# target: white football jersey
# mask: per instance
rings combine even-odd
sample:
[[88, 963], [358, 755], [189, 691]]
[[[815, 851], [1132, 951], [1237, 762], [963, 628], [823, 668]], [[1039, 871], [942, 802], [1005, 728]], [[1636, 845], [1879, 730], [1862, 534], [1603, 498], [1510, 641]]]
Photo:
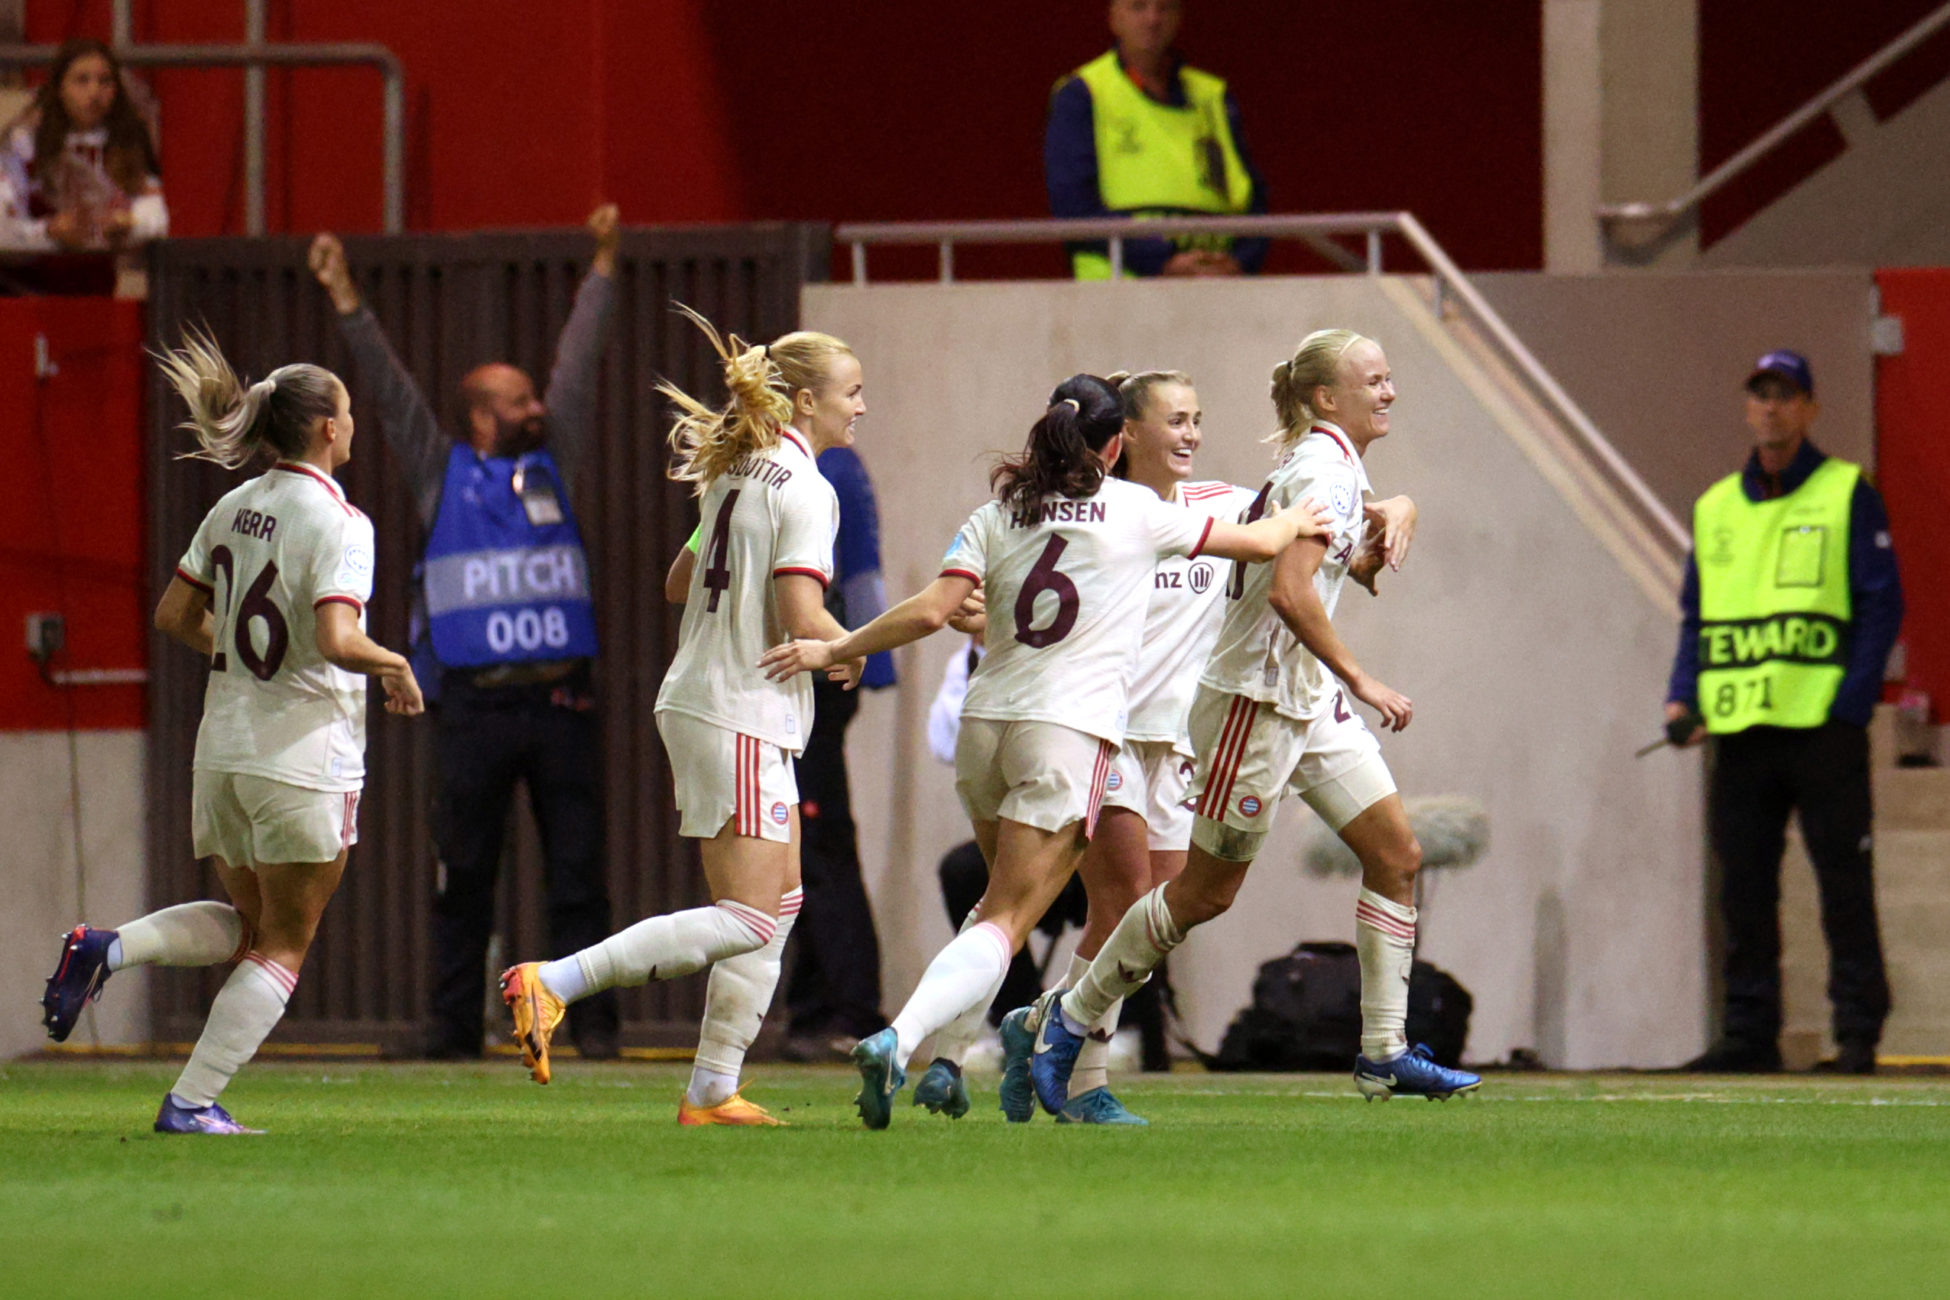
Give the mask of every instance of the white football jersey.
[[660, 688], [655, 710], [685, 714], [798, 753], [802, 751], [813, 720], [812, 676], [800, 672], [784, 682], [769, 682], [757, 664], [764, 653], [789, 638], [777, 606], [774, 577], [798, 573], [830, 586], [839, 509], [835, 491], [821, 475], [801, 434], [788, 426], [776, 446], [746, 456], [712, 482], [701, 499], [701, 535], [680, 630], [679, 647]]
[[[1160, 560], [1155, 572], [1135, 679], [1130, 692], [1127, 740], [1171, 743], [1190, 754], [1186, 730], [1190, 706], [1201, 673], [1218, 635], [1231, 562], [1206, 558], [1172, 557]], [[1202, 517], [1238, 523], [1257, 497], [1254, 490], [1214, 481], [1181, 483], [1177, 488], [1177, 504]]]
[[1119, 744], [1125, 735], [1128, 692], [1135, 673], [1154, 572], [1162, 557], [1198, 555], [1210, 531], [1212, 519], [1161, 500], [1153, 490], [1108, 477], [1092, 498], [1047, 497], [1032, 516], [1018, 515], [998, 501], [988, 502], [967, 520], [943, 562], [942, 573], [969, 577], [984, 585], [987, 605], [986, 657], [971, 678], [962, 711], [964, 717], [1052, 722]]
[[316, 609], [326, 603], [345, 603], [358, 611], [361, 630], [373, 582], [374, 532], [370, 519], [349, 504], [334, 478], [308, 465], [284, 462], [226, 494], [204, 519], [176, 570], [178, 577], [210, 595], [214, 645], [194, 761], [198, 770], [255, 775], [318, 791], [357, 791], [363, 784], [368, 682], [364, 675], [345, 671], [326, 661], [316, 646]]
[[[1332, 674], [1302, 645], [1267, 603], [1275, 566], [1270, 564], [1235, 565], [1226, 577], [1227, 607], [1215, 647], [1199, 681], [1217, 690], [1273, 704], [1277, 712], [1297, 720], [1310, 720], [1330, 704], [1339, 688]], [[1309, 496], [1334, 516], [1325, 556], [1314, 578], [1315, 588], [1330, 618], [1335, 611], [1351, 560], [1365, 529], [1363, 507], [1370, 485], [1361, 460], [1343, 431], [1332, 424], [1318, 421], [1282, 459], [1249, 512], [1257, 518], [1267, 501], [1287, 511]]]

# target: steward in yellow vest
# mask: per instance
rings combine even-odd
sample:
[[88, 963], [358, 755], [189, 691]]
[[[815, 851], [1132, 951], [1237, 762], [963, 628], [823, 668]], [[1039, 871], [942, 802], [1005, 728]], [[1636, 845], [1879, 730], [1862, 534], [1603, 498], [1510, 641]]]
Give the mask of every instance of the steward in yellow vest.
[[[1045, 139], [1045, 169], [1052, 216], [1070, 218], [1248, 214], [1266, 212], [1264, 185], [1248, 159], [1240, 135], [1237, 107], [1223, 79], [1184, 64], [1171, 47], [1178, 27], [1178, 0], [1114, 0], [1109, 16], [1118, 45], [1062, 79], [1052, 93]], [[1126, 240], [1122, 248], [1126, 274], [1233, 274], [1256, 271], [1264, 260], [1266, 241], [1182, 237]], [[1111, 274], [1106, 242], [1071, 245], [1073, 268], [1078, 279], [1104, 279]]]
[[1757, 444], [1744, 469], [1712, 486], [1695, 504], [1693, 547], [1681, 596], [1682, 628], [1666, 705], [1669, 737], [1683, 745], [1714, 737], [1707, 813], [1726, 927], [1724, 1028], [1720, 1039], [1687, 1067], [1704, 1072], [1778, 1071], [1781, 1020], [1779, 878], [1787, 817], [1796, 812], [1817, 875], [1829, 955], [1837, 1055], [1823, 1069], [1870, 1074], [1889, 1000], [1875, 912], [1867, 728], [1903, 613], [1903, 599], [1882, 500], [1857, 466], [1825, 456], [1808, 440], [1816, 413], [1811, 369], [1799, 354], [1777, 350], [1760, 358], [1747, 382], [1746, 417]]

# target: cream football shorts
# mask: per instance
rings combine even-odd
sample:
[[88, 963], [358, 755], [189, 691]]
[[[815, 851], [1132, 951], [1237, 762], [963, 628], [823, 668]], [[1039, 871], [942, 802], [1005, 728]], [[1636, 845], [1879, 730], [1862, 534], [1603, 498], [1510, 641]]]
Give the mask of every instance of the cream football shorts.
[[1052, 833], [1081, 820], [1086, 838], [1094, 833], [1115, 749], [1109, 742], [1057, 723], [963, 717], [956, 750], [956, 791], [971, 822], [1008, 819]]
[[197, 770], [193, 773], [192, 800], [193, 850], [197, 857], [218, 856], [231, 866], [328, 863], [357, 842], [358, 791], [319, 791], [255, 775]]
[[782, 747], [685, 714], [665, 711], [655, 715], [673, 774], [676, 804], [681, 814], [679, 834], [689, 838], [714, 839], [730, 821], [736, 835], [784, 843], [791, 841], [792, 812], [800, 801], [791, 756]]
[[1234, 830], [1263, 833], [1270, 830], [1273, 815], [1283, 795], [1290, 792], [1302, 798], [1335, 833], [1368, 808], [1397, 790], [1373, 735], [1340, 694], [1316, 717], [1303, 721], [1280, 715], [1271, 704], [1200, 687], [1190, 713], [1190, 735], [1198, 757], [1190, 791], [1201, 815]]
[[1115, 754], [1105, 789], [1104, 806], [1129, 810], [1143, 817], [1147, 823], [1148, 848], [1153, 851], [1185, 851], [1189, 848], [1193, 819], [1188, 797], [1195, 761], [1168, 741], [1127, 741]]

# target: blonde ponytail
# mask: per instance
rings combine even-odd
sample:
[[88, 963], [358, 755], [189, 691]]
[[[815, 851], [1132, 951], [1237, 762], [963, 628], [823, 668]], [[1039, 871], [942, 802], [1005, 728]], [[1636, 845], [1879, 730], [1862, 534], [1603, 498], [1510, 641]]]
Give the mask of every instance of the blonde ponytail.
[[790, 423], [794, 412], [792, 395], [801, 389], [819, 390], [827, 382], [833, 359], [853, 352], [844, 342], [828, 334], [796, 330], [767, 346], [751, 346], [736, 335], [722, 336], [705, 316], [680, 303], [676, 309], [702, 331], [722, 361], [728, 400], [724, 408], [713, 410], [665, 380], [656, 388], [680, 410], [668, 439], [675, 458], [668, 475], [674, 481], [695, 483], [697, 496], [743, 457], [778, 445], [781, 427]]
[[246, 386], [208, 334], [192, 326], [178, 349], [153, 355], [167, 381], [189, 407], [190, 419], [177, 427], [193, 432], [200, 447], [178, 458], [207, 460], [229, 469], [244, 467], [266, 451], [279, 458], [297, 458], [306, 452], [315, 420], [336, 416], [341, 383], [329, 370], [303, 363], [279, 367], [259, 382]]
[[1325, 329], [1312, 332], [1302, 339], [1293, 357], [1274, 368], [1270, 391], [1281, 428], [1265, 441], [1285, 446], [1303, 435], [1317, 417], [1312, 405], [1314, 393], [1320, 386], [1331, 386], [1337, 381], [1341, 359], [1355, 344], [1366, 341], [1365, 337], [1348, 329]]

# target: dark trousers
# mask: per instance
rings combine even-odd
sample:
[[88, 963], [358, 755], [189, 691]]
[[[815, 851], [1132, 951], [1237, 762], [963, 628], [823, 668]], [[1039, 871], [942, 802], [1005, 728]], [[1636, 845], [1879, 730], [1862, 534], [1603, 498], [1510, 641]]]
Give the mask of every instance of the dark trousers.
[[[525, 782], [543, 846], [550, 958], [564, 956], [604, 939], [610, 933], [598, 736], [587, 682], [477, 689], [459, 672], [444, 673], [436, 721], [438, 784], [434, 832], [441, 862], [433, 906], [432, 943], [433, 976], [427, 1049], [434, 1054], [472, 1056], [482, 1051], [486, 952], [494, 920], [495, 891], [507, 821], [517, 781]], [[619, 1013], [613, 991], [578, 1001], [569, 1011], [569, 1026], [576, 1043], [599, 1053], [614, 1047]]]
[[870, 906], [862, 880], [844, 751], [845, 729], [859, 708], [857, 695], [821, 680], [815, 683], [815, 719], [795, 771], [801, 802], [801, 862], [804, 897], [791, 942], [794, 950], [786, 994], [790, 1036], [805, 1037], [830, 1034], [863, 1039], [882, 1028], [879, 949]]
[[1710, 837], [1722, 874], [1722, 905], [1727, 937], [1725, 1038], [1765, 1047], [1776, 1043], [1782, 1023], [1779, 916], [1780, 874], [1788, 816], [1798, 811], [1803, 838], [1816, 875], [1829, 958], [1828, 990], [1837, 1042], [1875, 1046], [1890, 1006], [1875, 906], [1870, 835], [1872, 818], [1867, 733], [1863, 727], [1833, 722], [1812, 730], [1759, 727], [1717, 739], [1709, 797]]

